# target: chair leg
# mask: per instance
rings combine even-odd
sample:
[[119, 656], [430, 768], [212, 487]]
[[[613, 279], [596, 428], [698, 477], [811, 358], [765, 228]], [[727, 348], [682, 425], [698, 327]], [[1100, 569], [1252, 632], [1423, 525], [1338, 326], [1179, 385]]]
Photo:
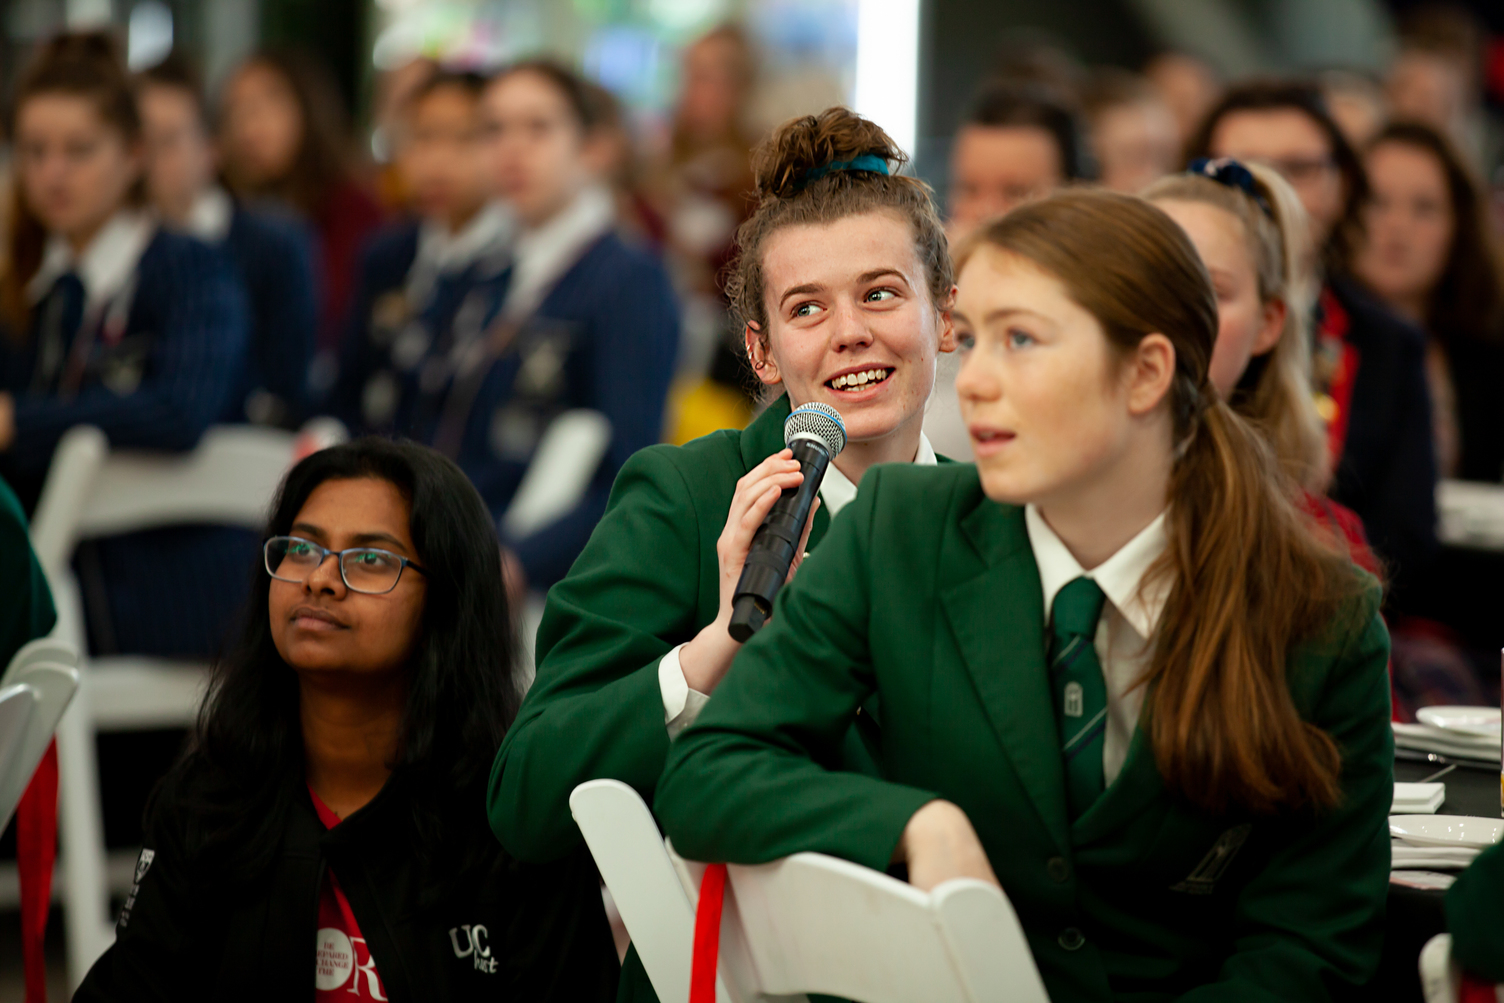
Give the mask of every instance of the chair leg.
[[70, 990], [76, 988], [92, 965], [114, 940], [110, 919], [101, 805], [93, 727], [89, 713], [88, 673], [84, 673], [79, 691], [59, 724], [57, 735], [60, 782], [59, 828], [63, 875], [68, 977]]

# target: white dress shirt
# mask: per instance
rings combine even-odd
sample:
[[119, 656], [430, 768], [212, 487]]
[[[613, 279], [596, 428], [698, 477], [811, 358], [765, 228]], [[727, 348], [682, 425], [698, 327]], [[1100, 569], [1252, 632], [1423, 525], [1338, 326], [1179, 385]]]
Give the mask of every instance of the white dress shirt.
[[1093, 644], [1105, 678], [1108, 708], [1103, 754], [1104, 782], [1110, 785], [1122, 768], [1143, 705], [1144, 686], [1136, 686], [1148, 668], [1153, 654], [1153, 636], [1169, 593], [1163, 582], [1144, 583], [1144, 575], [1167, 548], [1164, 512], [1109, 558], [1090, 571], [1084, 570], [1033, 504], [1025, 507], [1026, 529], [1040, 575], [1047, 637], [1053, 600], [1064, 586], [1079, 576], [1094, 580], [1106, 597]]
[[[709, 698], [708, 694], [690, 688], [684, 675], [679, 659], [681, 644], [670, 650], [659, 662], [659, 680], [666, 722], [671, 738], [675, 737], [695, 720]], [[856, 497], [858, 487], [832, 463], [828, 467], [822, 479], [819, 494], [822, 504], [832, 519]], [[921, 432], [919, 446], [913, 463], [932, 466], [937, 463], [936, 453], [927, 437]]]

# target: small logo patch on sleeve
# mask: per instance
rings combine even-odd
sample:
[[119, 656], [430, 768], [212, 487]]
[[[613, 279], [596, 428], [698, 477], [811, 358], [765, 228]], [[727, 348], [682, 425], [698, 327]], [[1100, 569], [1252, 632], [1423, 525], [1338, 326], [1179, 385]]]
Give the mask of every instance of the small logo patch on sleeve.
[[155, 853], [153, 849], [143, 848], [136, 863], [131, 891], [120, 913], [117, 926], [122, 930], [126, 928], [129, 922], [135, 901], [139, 892], [141, 883], [154, 861]]

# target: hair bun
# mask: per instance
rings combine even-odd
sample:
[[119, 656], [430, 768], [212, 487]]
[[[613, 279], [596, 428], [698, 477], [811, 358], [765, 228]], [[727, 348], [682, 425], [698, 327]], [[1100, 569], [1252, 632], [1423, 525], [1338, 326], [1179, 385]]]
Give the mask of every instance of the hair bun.
[[801, 116], [785, 122], [757, 147], [752, 158], [757, 200], [792, 198], [811, 181], [810, 173], [837, 161], [850, 161], [865, 155], [876, 156], [891, 165], [907, 163], [907, 156], [879, 126], [845, 107], [833, 106], [816, 115]]

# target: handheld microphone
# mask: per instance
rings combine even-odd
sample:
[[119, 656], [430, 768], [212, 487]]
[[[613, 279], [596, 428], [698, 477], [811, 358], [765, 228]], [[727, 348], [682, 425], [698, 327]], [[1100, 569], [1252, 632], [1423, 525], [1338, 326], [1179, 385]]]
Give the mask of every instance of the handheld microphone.
[[734, 640], [744, 644], [764, 625], [772, 609], [773, 600], [786, 579], [825, 472], [832, 459], [845, 447], [846, 433], [839, 411], [826, 403], [808, 403], [792, 410], [784, 425], [785, 442], [799, 463], [805, 479], [795, 488], [785, 489], [755, 534], [734, 594], [729, 633]]

